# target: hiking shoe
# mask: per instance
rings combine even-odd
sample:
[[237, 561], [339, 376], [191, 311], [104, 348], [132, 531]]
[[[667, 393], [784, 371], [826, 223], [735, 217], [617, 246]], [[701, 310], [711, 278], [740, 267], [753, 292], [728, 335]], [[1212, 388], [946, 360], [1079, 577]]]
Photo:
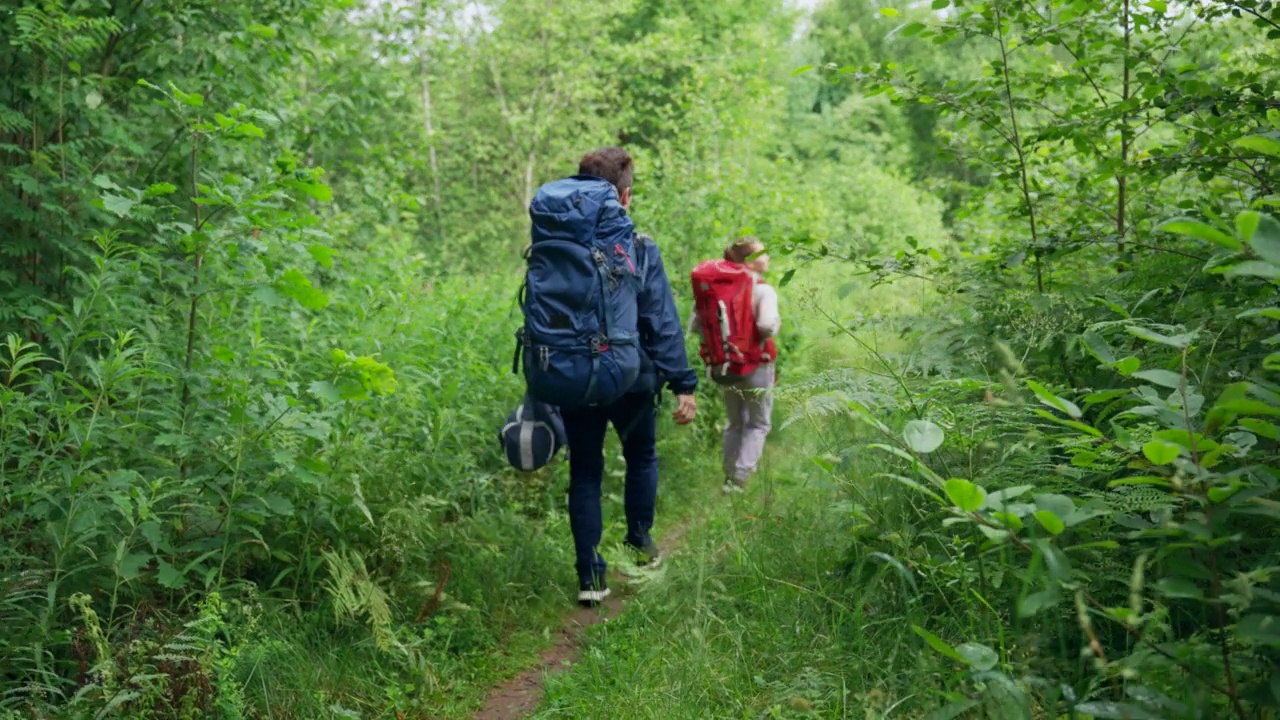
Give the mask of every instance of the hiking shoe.
[[580, 589], [578, 595], [578, 602], [580, 606], [587, 608], [592, 608], [598, 606], [608, 598], [611, 593], [607, 587], [600, 587], [602, 588]]
[[643, 546], [629, 546], [635, 557], [635, 565], [640, 568], [645, 569], [655, 569], [659, 567], [663, 560], [663, 556], [656, 544], [651, 541]]
[[733, 480], [726, 480], [721, 490], [726, 494], [745, 493], [745, 488], [743, 484]]

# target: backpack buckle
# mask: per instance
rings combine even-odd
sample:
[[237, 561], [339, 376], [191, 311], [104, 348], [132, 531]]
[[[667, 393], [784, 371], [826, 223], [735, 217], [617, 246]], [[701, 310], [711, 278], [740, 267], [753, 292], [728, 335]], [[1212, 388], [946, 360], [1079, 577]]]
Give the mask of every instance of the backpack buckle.
[[547, 371], [549, 368], [549, 348], [544, 345], [539, 347], [539, 361], [543, 371]]
[[609, 347], [607, 339], [600, 337], [595, 337], [591, 339], [590, 346], [591, 357], [597, 356], [602, 352], [607, 351]]

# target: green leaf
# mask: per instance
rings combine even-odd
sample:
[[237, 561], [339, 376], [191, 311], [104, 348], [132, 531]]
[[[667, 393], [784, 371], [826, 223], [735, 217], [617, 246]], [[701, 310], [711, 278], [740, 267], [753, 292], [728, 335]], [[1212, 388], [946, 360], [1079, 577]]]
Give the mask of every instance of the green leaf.
[[1260, 436], [1273, 440], [1280, 440], [1280, 427], [1268, 422], [1251, 418], [1245, 418], [1238, 421], [1239, 425]]
[[1181, 218], [1167, 222], [1158, 228], [1162, 231], [1192, 237], [1210, 242], [1232, 250], [1240, 250], [1240, 244], [1234, 237], [1214, 227], [1198, 221], [1187, 218]]
[[942, 445], [944, 438], [944, 431], [934, 423], [928, 420], [912, 420], [906, 424], [903, 433], [903, 438], [906, 443], [913, 451], [923, 454], [932, 452]]
[[269, 494], [262, 497], [264, 503], [275, 515], [282, 516], [292, 516], [294, 513], [294, 506], [292, 502], [285, 497], [275, 494]]
[[[932, 711], [925, 718], [925, 720], [955, 720], [974, 708], [981, 704], [981, 700], [971, 699], [965, 699], [952, 702], [946, 705]], [[947, 0], [935, 0], [934, 5], [936, 9], [938, 1], [944, 2], [944, 7]]]
[[1172, 389], [1177, 389], [1181, 388], [1182, 378], [1179, 374], [1166, 370], [1158, 369], [1153, 369], [1133, 373], [1132, 376], [1139, 379], [1145, 380], [1151, 383]]
[[797, 76], [812, 70], [814, 66], [810, 64], [806, 64], [796, 69], [792, 72], [792, 76]]
[[1195, 340], [1198, 334], [1194, 331], [1174, 336], [1168, 336], [1140, 326], [1129, 326], [1125, 328], [1130, 335], [1149, 341], [1180, 349], [1185, 349]]
[[983, 672], [990, 670], [999, 662], [999, 655], [992, 649], [982, 644], [967, 642], [956, 647], [956, 652], [978, 671]]
[[1242, 277], [1258, 277], [1269, 280], [1280, 279], [1280, 267], [1270, 262], [1257, 260], [1249, 260], [1229, 266], [1225, 271], [1225, 276], [1229, 278]]
[[1061, 593], [1056, 588], [1052, 588], [1027, 595], [1018, 605], [1018, 617], [1023, 618], [1029, 618], [1048, 608], [1052, 607], [1059, 603], [1062, 599]]
[[114, 190], [119, 191], [120, 189], [118, 185], [105, 175], [97, 175], [92, 179], [92, 183], [98, 187], [107, 190]]
[[1144, 456], [1155, 465], [1160, 466], [1170, 464], [1180, 456], [1182, 448], [1179, 445], [1159, 439], [1154, 439], [1144, 444], [1142, 449]]
[[1245, 136], [1239, 139], [1232, 144], [1236, 147], [1275, 157], [1280, 157], [1280, 140], [1261, 135]]
[[1192, 581], [1186, 578], [1170, 577], [1165, 577], [1156, 582], [1156, 590], [1165, 597], [1173, 599], [1204, 599], [1203, 591]]
[[978, 523], [977, 527], [981, 533], [994, 543], [1002, 543], [1008, 540], [1011, 535], [1011, 531], [1002, 529], [995, 528]]
[[1238, 214], [1235, 221], [1237, 233], [1241, 240], [1247, 244], [1250, 243], [1259, 225], [1261, 218], [1260, 212], [1252, 211], [1245, 211]]
[[1083, 333], [1080, 337], [1084, 342], [1087, 349], [1101, 362], [1109, 365], [1116, 362], [1114, 351], [1103, 337], [1090, 330]]
[[120, 577], [125, 580], [131, 580], [139, 576], [143, 568], [151, 561], [153, 556], [148, 553], [130, 553], [121, 559], [118, 570]]
[[297, 186], [301, 191], [320, 202], [330, 202], [332, 199], [332, 190], [328, 185], [321, 183], [309, 183], [298, 183]]
[[958, 478], [953, 478], [946, 481], [944, 489], [948, 497], [955, 506], [966, 512], [974, 512], [981, 508], [986, 498], [986, 492], [980, 487], [967, 480]]
[[158, 579], [161, 585], [167, 588], [175, 590], [180, 589], [186, 586], [187, 582], [182, 572], [175, 568], [163, 559], [157, 559], [157, 573]]
[[318, 264], [326, 268], [333, 268], [333, 259], [334, 253], [332, 249], [319, 243], [314, 243], [308, 249], [309, 253]]
[[1070, 401], [1054, 395], [1041, 385], [1032, 380], [1027, 379], [1026, 383], [1040, 400], [1043, 403], [1066, 414], [1075, 419], [1079, 419], [1083, 414], [1076, 405]]
[[1280, 265], [1280, 221], [1269, 215], [1258, 214], [1255, 228], [1249, 241], [1250, 248], [1262, 259], [1274, 265]]
[[1034, 514], [1035, 518], [1044, 529], [1054, 536], [1060, 535], [1065, 530], [1065, 526], [1062, 520], [1054, 512], [1047, 510], [1037, 510]]
[[274, 39], [277, 35], [276, 29], [265, 25], [255, 23], [249, 25], [246, 30], [257, 37], [265, 39]]
[[931, 7], [935, 10], [939, 10], [947, 8], [950, 4], [950, 0], [933, 0]]
[[1035, 504], [1037, 509], [1050, 511], [1060, 518], [1065, 518], [1071, 515], [1076, 509], [1074, 501], [1070, 498], [1063, 495], [1047, 493], [1045, 494], [1040, 494], [1035, 497]]
[[900, 13], [897, 9], [890, 7], [884, 7], [879, 9], [879, 14], [886, 17], [896, 17], [900, 15]]
[[109, 193], [103, 196], [102, 201], [105, 209], [121, 218], [128, 218], [131, 214], [131, 210], [134, 205], [134, 201], [123, 196]]
[[991, 514], [994, 519], [1015, 533], [1023, 528], [1023, 521], [1016, 515], [1010, 512], [1004, 511], [998, 511]]
[[1243, 617], [1236, 626], [1236, 632], [1237, 636], [1255, 644], [1261, 644], [1280, 648], [1280, 616], [1268, 614], [1255, 613]]
[[921, 627], [916, 625], [912, 625], [913, 632], [926, 641], [928, 645], [941, 654], [947, 657], [963, 664], [968, 665], [969, 661], [952, 647], [940, 638]]
[[174, 184], [166, 182], [151, 184], [144, 192], [144, 197], [153, 197], [170, 195], [178, 190]]
[[1141, 367], [1141, 363], [1138, 357], [1129, 356], [1116, 362], [1113, 367], [1124, 376], [1130, 376]]
[[1075, 706], [1076, 714], [1084, 714], [1100, 720], [1165, 720], [1164, 716], [1152, 712], [1136, 705], [1109, 701], [1094, 701], [1079, 704]]

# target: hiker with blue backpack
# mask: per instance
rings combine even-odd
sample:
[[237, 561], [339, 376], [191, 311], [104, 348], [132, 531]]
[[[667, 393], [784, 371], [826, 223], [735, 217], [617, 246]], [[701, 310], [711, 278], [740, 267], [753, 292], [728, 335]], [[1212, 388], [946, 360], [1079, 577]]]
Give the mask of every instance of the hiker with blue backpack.
[[646, 236], [636, 233], [629, 215], [634, 169], [632, 158], [620, 147], [603, 147], [582, 157], [577, 175], [542, 185], [529, 206], [532, 225], [525, 283], [520, 296], [525, 325], [518, 331], [514, 371], [523, 367], [527, 396], [502, 432], [511, 463], [525, 470], [541, 466], [554, 455], [558, 444], [568, 442], [570, 470], [568, 513], [575, 545], [579, 604], [594, 606], [610, 595], [605, 578], [607, 565], [598, 548], [603, 532], [601, 493], [604, 468], [603, 444], [610, 423], [618, 433], [626, 465], [624, 501], [627, 530], [625, 541], [640, 567], [654, 568], [663, 558], [651, 535], [659, 480], [656, 442], [657, 408], [665, 385], [679, 400], [673, 415], [678, 424], [689, 424], [695, 418], [697, 377], [687, 361], [682, 325], [658, 247]]

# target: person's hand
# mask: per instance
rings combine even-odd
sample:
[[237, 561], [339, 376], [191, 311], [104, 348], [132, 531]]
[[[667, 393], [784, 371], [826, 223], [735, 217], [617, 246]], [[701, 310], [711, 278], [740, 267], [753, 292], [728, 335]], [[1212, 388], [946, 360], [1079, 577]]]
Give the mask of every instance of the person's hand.
[[696, 416], [696, 398], [694, 394], [677, 395], [678, 405], [672, 414], [677, 424], [684, 425], [693, 421]]

